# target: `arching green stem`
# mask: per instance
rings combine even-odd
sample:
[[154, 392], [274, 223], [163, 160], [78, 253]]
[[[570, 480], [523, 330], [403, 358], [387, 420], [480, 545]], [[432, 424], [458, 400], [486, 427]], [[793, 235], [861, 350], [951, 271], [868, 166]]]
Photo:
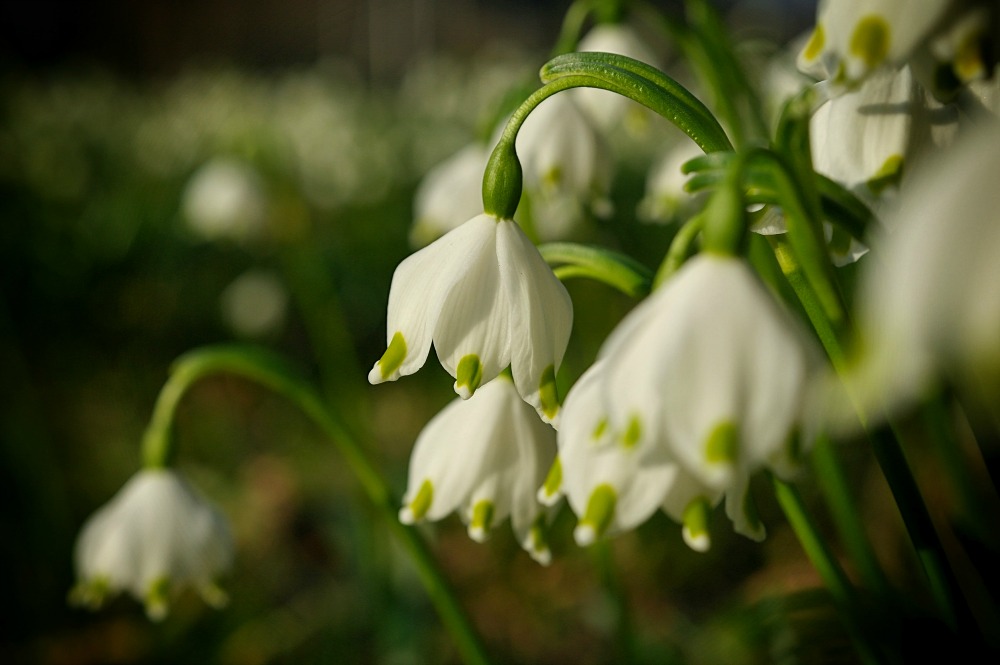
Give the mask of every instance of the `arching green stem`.
[[657, 289], [673, 275], [693, 253], [695, 242], [704, 227], [704, 217], [699, 214], [689, 219], [678, 231], [673, 239], [653, 281], [653, 290]]
[[219, 346], [194, 350], [182, 356], [175, 362], [170, 376], [158, 398], [150, 424], [143, 442], [143, 456], [147, 466], [161, 466], [170, 462], [174, 447], [169, 435], [177, 407], [187, 390], [200, 379], [217, 374], [232, 374], [259, 384], [283, 396], [302, 411], [333, 443], [359, 481], [367, 496], [386, 519], [387, 524], [411, 559], [444, 624], [449, 631], [464, 662], [484, 665], [489, 662], [484, 646], [431, 553], [417, 531], [402, 524], [397, 518], [398, 502], [359, 442], [350, 434], [322, 399], [316, 390], [279, 356], [257, 348], [238, 346]]

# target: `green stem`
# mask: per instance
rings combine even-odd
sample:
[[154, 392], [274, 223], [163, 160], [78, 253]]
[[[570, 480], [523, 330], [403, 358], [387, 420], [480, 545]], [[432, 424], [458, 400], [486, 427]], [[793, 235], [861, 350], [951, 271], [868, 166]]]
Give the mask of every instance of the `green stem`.
[[853, 500], [853, 490], [845, 475], [833, 443], [827, 436], [820, 436], [813, 449], [813, 463], [820, 486], [845, 547], [866, 587], [877, 596], [887, 600], [892, 598], [892, 591], [868, 538], [856, 504]]
[[[856, 399], [847, 385], [848, 392], [862, 426], [868, 434], [872, 449], [892, 493], [925, 575], [934, 600], [943, 619], [955, 630], [959, 625], [958, 614], [962, 607], [957, 582], [948, 566], [942, 545], [936, 533], [927, 508], [894, 432], [884, 427], [871, 429], [865, 407]], [[848, 371], [847, 357], [841, 342], [841, 333], [825, 315], [825, 309], [812, 289], [812, 283], [802, 278], [791, 252], [783, 251], [784, 241], [775, 240], [776, 254], [784, 272], [807, 312], [832, 363], [838, 374], [843, 375]]]
[[285, 397], [310, 418], [338, 449], [376, 509], [383, 514], [391, 530], [410, 557], [424, 585], [444, 624], [449, 631], [463, 660], [470, 664], [486, 665], [489, 661], [484, 646], [425, 542], [415, 530], [400, 523], [397, 517], [398, 503], [381, 475], [365, 453], [361, 444], [353, 438], [333, 414], [316, 391], [278, 356], [260, 349], [235, 346], [206, 347], [189, 352], [178, 359], [157, 401], [144, 444], [144, 459], [168, 459], [172, 450], [164, 451], [160, 442], [170, 438], [156, 435], [155, 430], [169, 430], [180, 400], [193, 383], [207, 376], [222, 373], [232, 374], [257, 383]]
[[665, 257], [660, 266], [653, 281], [653, 291], [674, 275], [693, 252], [694, 245], [704, 226], [704, 218], [700, 215], [696, 215], [688, 220], [678, 231], [671, 242]]
[[793, 486], [772, 475], [772, 480], [777, 500], [808, 557], [823, 580], [835, 603], [847, 631], [864, 663], [869, 664], [883, 663], [884, 659], [874, 646], [858, 621], [862, 615], [853, 587], [805, 509], [801, 496]]

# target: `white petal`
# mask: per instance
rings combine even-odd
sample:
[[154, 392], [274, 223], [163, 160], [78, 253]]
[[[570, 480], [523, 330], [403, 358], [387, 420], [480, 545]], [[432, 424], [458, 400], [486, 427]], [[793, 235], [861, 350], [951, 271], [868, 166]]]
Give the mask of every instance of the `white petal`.
[[523, 399], [533, 406], [543, 418], [551, 421], [559, 410], [555, 392], [554, 375], [562, 361], [572, 328], [573, 316], [572, 302], [566, 290], [516, 223], [509, 221], [500, 221], [497, 231], [497, 256], [504, 293], [511, 306], [510, 330], [511, 350], [510, 360], [514, 382]]
[[450, 157], [430, 170], [422, 180], [415, 194], [414, 205], [414, 224], [411, 230], [411, 242], [415, 245], [425, 245], [480, 213], [482, 209], [482, 178], [490, 153], [485, 145], [477, 142], [466, 146]]

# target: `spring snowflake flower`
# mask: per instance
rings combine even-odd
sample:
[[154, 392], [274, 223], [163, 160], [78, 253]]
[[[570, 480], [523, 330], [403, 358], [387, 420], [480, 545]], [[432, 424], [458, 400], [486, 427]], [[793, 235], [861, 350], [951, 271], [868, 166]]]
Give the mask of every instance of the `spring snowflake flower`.
[[545, 508], [536, 499], [536, 491], [543, 483], [555, 456], [555, 431], [539, 419], [537, 415], [520, 397], [509, 378], [503, 376], [484, 386], [469, 400], [455, 400], [429, 422], [418, 437], [412, 454], [407, 487], [399, 519], [407, 524], [425, 520], [439, 520], [457, 510], [467, 524], [470, 537], [479, 542], [484, 541], [490, 530], [509, 516], [516, 536], [524, 549], [540, 563], [547, 564], [552, 558], [545, 539]]
[[410, 234], [411, 245], [418, 247], [426, 245], [475, 215], [482, 209], [482, 187], [483, 175], [490, 153], [486, 145], [477, 142], [466, 146], [430, 170], [422, 180], [415, 194], [414, 207], [414, 222]]
[[134, 475], [111, 501], [91, 517], [84, 526], [77, 542], [75, 556], [79, 582], [70, 594], [72, 602], [96, 609], [110, 596], [125, 590], [144, 603], [149, 617], [158, 621], [166, 616], [169, 598], [187, 586], [193, 586], [210, 605], [219, 606], [226, 602], [226, 596], [216, 584], [217, 578], [230, 567], [233, 556], [233, 541], [227, 522], [220, 512], [197, 495], [178, 473], [169, 470], [147, 469]]
[[[598, 536], [609, 536], [635, 528], [649, 518], [657, 509], [661, 509], [678, 522], [685, 522], [685, 515], [690, 516], [699, 502], [709, 505], [716, 504], [722, 494], [704, 486], [676, 462], [662, 442], [647, 440], [640, 446], [629, 438], [618, 438], [608, 425], [608, 415], [602, 399], [607, 361], [600, 360], [581, 376], [568, 395], [565, 403], [562, 424], [558, 433], [561, 484], [556, 488], [549, 482], [539, 490], [539, 499], [550, 505], [564, 493], [573, 511], [581, 518], [574, 534], [579, 545], [591, 544]], [[694, 550], [707, 551], [710, 542], [707, 531], [688, 518], [684, 531], [685, 540]]]
[[692, 194], [684, 189], [689, 176], [681, 171], [682, 164], [705, 153], [692, 141], [684, 139], [670, 148], [652, 167], [647, 178], [645, 195], [638, 205], [637, 214], [640, 220], [651, 223], [668, 223], [685, 220], [695, 213], [703, 203], [706, 196], [702, 193]]
[[947, 155], [916, 174], [898, 210], [887, 222], [887, 231], [873, 241], [873, 251], [881, 261], [870, 263], [860, 277], [859, 294], [863, 357], [847, 379], [856, 399], [875, 417], [883, 405], [890, 410], [907, 406], [921, 398], [940, 374], [968, 386], [995, 386], [1000, 374], [1000, 318], [1000, 217], [996, 175], [1000, 168], [1000, 128], [994, 120], [969, 132]]
[[517, 392], [547, 420], [554, 418], [559, 410], [554, 378], [567, 346], [574, 316], [570, 296], [515, 221], [480, 214], [403, 261], [393, 275], [388, 304], [387, 350], [368, 375], [369, 381], [374, 384], [408, 375], [423, 367], [433, 341], [440, 363], [455, 379], [455, 391], [466, 399], [510, 364]]
[[820, 355], [791, 316], [778, 305], [742, 259], [703, 254], [692, 259], [668, 282], [628, 315], [605, 342], [600, 357], [604, 367], [570, 391], [561, 420], [559, 436], [564, 488], [583, 525], [576, 538], [584, 542], [608, 532], [632, 528], [659, 507], [689, 523], [688, 506], [713, 505], [724, 493], [729, 514], [737, 531], [757, 540], [764, 534], [747, 491], [750, 475], [765, 466], [784, 476], [795, 470], [793, 431], [801, 421], [804, 389]]
[[[631, 26], [620, 23], [605, 23], [594, 26], [580, 41], [577, 48], [577, 52], [602, 52], [625, 56], [658, 67], [657, 57]], [[611, 131], [621, 124], [623, 117], [630, 113], [646, 113], [644, 107], [629, 99], [608, 91], [591, 88], [580, 88], [572, 91], [572, 96], [584, 111], [603, 131]]]
[[516, 150], [523, 169], [523, 183], [525, 195], [530, 205], [531, 219], [539, 238], [546, 241], [566, 238], [585, 218], [588, 207], [599, 215], [607, 214], [611, 205], [608, 197], [612, 176], [612, 159], [605, 141], [569, 94], [558, 94], [545, 99], [526, 118], [516, 138]]
[[799, 68], [819, 78], [829, 78], [839, 84], [855, 85], [882, 65], [898, 66], [910, 60], [926, 73], [926, 83], [933, 89], [944, 91], [957, 85], [988, 75], [990, 67], [988, 56], [990, 50], [989, 39], [995, 3], [973, 1], [962, 7], [952, 0], [921, 0], [918, 7], [906, 0], [826, 0], [819, 3], [816, 26], [810, 39], [799, 55]]

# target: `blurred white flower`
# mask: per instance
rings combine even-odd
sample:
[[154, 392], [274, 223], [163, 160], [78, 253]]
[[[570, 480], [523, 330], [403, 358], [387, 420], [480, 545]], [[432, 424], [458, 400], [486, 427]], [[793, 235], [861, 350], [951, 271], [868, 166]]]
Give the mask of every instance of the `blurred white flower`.
[[250, 270], [237, 277], [220, 295], [220, 305], [223, 319], [237, 335], [252, 338], [259, 338], [278, 331], [284, 323], [287, 314], [288, 294], [283, 284], [273, 272], [262, 270]]
[[[784, 476], [794, 471], [793, 431], [802, 420], [803, 392], [820, 356], [793, 318], [770, 295], [742, 259], [702, 254], [688, 261], [674, 277], [630, 313], [609, 336], [599, 355], [605, 365], [597, 395], [587, 396], [585, 382], [560, 418], [560, 452], [566, 489], [587, 522], [596, 477], [622, 495], [623, 513], [618, 520], [612, 515], [602, 525], [622, 527], [643, 519], [659, 504], [675, 515], [681, 505], [697, 497], [711, 503], [725, 493], [728, 511], [738, 532], [756, 539], [764, 536], [746, 492], [750, 475], [765, 466]], [[615, 479], [628, 478], [635, 468], [650, 476], [650, 484], [629, 488]], [[586, 454], [605, 457], [600, 463], [572, 459], [571, 454], [586, 447], [592, 446]], [[680, 501], [668, 506], [663, 491], [676, 485]], [[596, 535], [601, 535], [601, 521], [591, 520]], [[583, 469], [577, 482], [569, 479], [577, 467]], [[586, 440], [598, 431], [597, 443]]]
[[1000, 193], [995, 176], [1000, 169], [1000, 129], [994, 121], [970, 131], [948, 154], [916, 173], [899, 207], [887, 221], [885, 233], [873, 240], [873, 255], [880, 260], [869, 262], [859, 279], [859, 320], [863, 355], [846, 380], [856, 399], [872, 417], [881, 413], [883, 406], [890, 410], [907, 406], [920, 399], [938, 375], [968, 385], [994, 385], [1000, 374], [1000, 236]]
[[430, 170], [424, 177], [415, 193], [414, 206], [414, 219], [410, 234], [411, 245], [420, 247], [428, 244], [482, 211], [482, 185], [484, 172], [491, 152], [486, 145], [476, 142], [466, 146]]
[[145, 469], [133, 476], [111, 501], [94, 514], [83, 527], [76, 545], [75, 560], [79, 582], [69, 596], [72, 602], [94, 608], [100, 607], [109, 596], [125, 590], [145, 604], [150, 619], [159, 620], [167, 615], [169, 599], [188, 586], [195, 588], [210, 605], [220, 606], [226, 602], [226, 595], [216, 584], [216, 579], [230, 567], [233, 556], [233, 541], [227, 522], [220, 512], [195, 493], [178, 472], [162, 469]]
[[[657, 57], [630, 25], [605, 23], [594, 26], [580, 41], [577, 47], [577, 52], [602, 52], [626, 56], [653, 66], [658, 66]], [[630, 99], [609, 91], [593, 88], [579, 88], [570, 92], [574, 100], [603, 131], [609, 131], [617, 128], [627, 113], [646, 113], [645, 108]]]
[[410, 524], [424, 520], [439, 520], [457, 510], [467, 524], [470, 537], [479, 542], [484, 541], [491, 529], [509, 516], [514, 533], [524, 549], [541, 564], [549, 564], [551, 557], [545, 535], [546, 510], [535, 498], [555, 457], [555, 430], [540, 420], [534, 410], [523, 401], [509, 378], [502, 375], [480, 389], [468, 400], [456, 399], [430, 421], [419, 435], [412, 453], [407, 488], [400, 513], [400, 521]]
[[516, 138], [516, 150], [523, 169], [524, 194], [529, 204], [532, 223], [539, 238], [544, 241], [564, 239], [585, 219], [588, 208], [601, 215], [606, 214], [610, 205], [608, 198], [612, 176], [612, 160], [606, 143], [568, 93], [560, 93], [546, 99], [528, 115]]
[[642, 221], [653, 223], [668, 223], [685, 220], [697, 211], [704, 202], [705, 195], [701, 193], [693, 194], [683, 189], [690, 175], [682, 173], [681, 168], [687, 161], [704, 154], [700, 147], [692, 141], [684, 139], [676, 143], [653, 165], [647, 177], [645, 196], [637, 205], [637, 216]]
[[217, 158], [205, 164], [192, 175], [185, 188], [182, 199], [182, 207], [185, 218], [192, 229], [202, 237], [209, 240], [228, 238], [243, 240], [257, 235], [262, 229], [266, 219], [266, 203], [260, 178], [248, 164], [229, 158]]
[[900, 64], [908, 58], [913, 50], [938, 27], [952, 0], [922, 0], [918, 9], [906, 0], [821, 0], [818, 7], [816, 26], [810, 39], [799, 55], [800, 68], [820, 78], [831, 78], [836, 82], [857, 83], [882, 64]]
[[506, 366], [511, 365], [514, 382], [523, 399], [536, 408], [542, 417], [552, 421], [558, 410], [554, 376], [563, 357], [572, 327], [573, 307], [567, 291], [516, 223], [481, 213], [403, 261], [394, 272], [389, 295], [387, 329], [387, 350], [368, 375], [373, 385], [413, 373], [423, 366], [433, 341], [441, 364], [455, 379], [455, 391], [467, 399], [482, 385], [494, 379]]

